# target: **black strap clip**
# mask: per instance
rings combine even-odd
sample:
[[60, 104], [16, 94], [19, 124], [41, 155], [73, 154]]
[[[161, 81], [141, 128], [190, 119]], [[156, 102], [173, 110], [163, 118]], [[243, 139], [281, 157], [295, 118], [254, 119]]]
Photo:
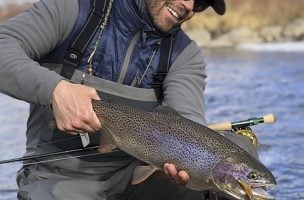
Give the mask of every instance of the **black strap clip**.
[[167, 72], [155, 72], [157, 73], [153, 73], [152, 77], [153, 81], [152, 86], [154, 88], [161, 88], [164, 80], [167, 74]]
[[105, 22], [108, 16], [106, 16], [106, 10], [111, 9], [111, 5], [110, 0], [90, 0], [90, 5], [91, 9], [88, 17], [84, 25], [81, 29], [79, 33], [77, 34], [75, 39], [65, 53], [65, 55], [62, 69], [60, 73], [62, 76], [68, 79], [71, 79], [74, 72], [79, 64], [81, 60], [82, 56], [90, 42], [93, 38], [96, 31], [98, 30], [99, 26]]

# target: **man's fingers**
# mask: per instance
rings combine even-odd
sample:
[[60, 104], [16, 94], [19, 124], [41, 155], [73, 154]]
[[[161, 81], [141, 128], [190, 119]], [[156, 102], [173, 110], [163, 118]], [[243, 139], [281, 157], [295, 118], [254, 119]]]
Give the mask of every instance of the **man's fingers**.
[[80, 125], [81, 124], [73, 125], [72, 123], [70, 124], [58, 124], [57, 122], [57, 128], [62, 131], [75, 135], [79, 134], [77, 133], [88, 132], [95, 132], [90, 126], [86, 124]]
[[[97, 116], [93, 109], [93, 108], [92, 106], [93, 114], [94, 112], [92, 127], [95, 131], [99, 131], [100, 130], [102, 125], [100, 120]], [[93, 92], [92, 90], [92, 99], [99, 100], [101, 100], [100, 97], [95, 89], [94, 90]]]
[[97, 115], [94, 110], [92, 105], [91, 104], [90, 121], [89, 119], [88, 123], [95, 132], [96, 130], [96, 132], [100, 130], [102, 126], [101, 119], [98, 118]]
[[167, 162], [164, 166], [164, 169], [166, 170], [164, 170], [166, 174], [167, 174], [173, 177], [173, 178], [177, 175], [177, 171], [174, 165], [172, 164], [168, 164]]
[[[56, 127], [50, 127], [53, 128], [58, 128], [59, 130], [73, 134], [77, 133], [88, 132], [90, 133], [99, 131], [101, 128], [101, 124], [99, 120], [96, 116], [95, 113], [93, 119], [93, 120], [90, 121], [90, 123], [85, 123], [84, 121], [80, 121], [76, 123], [73, 123], [73, 122], [65, 124], [61, 123], [56, 123]], [[91, 121], [93, 121], [94, 119], [94, 122]]]
[[178, 183], [187, 184], [189, 182], [190, 178], [187, 172], [185, 171], [177, 171], [177, 170], [174, 164], [171, 164], [167, 163], [164, 165], [164, 169], [165, 173], [175, 180]]
[[190, 178], [187, 172], [185, 171], [180, 171], [179, 170], [178, 175], [182, 181], [182, 183], [184, 183], [185, 184], [189, 182]]
[[95, 113], [94, 114], [93, 120], [94, 122], [92, 125], [93, 130], [97, 132], [98, 131], [100, 130], [102, 126], [101, 122]]
[[53, 94], [51, 101], [53, 108], [54, 117], [55, 117], [58, 129], [69, 133], [82, 132], [95, 132], [101, 130], [101, 124], [93, 109], [92, 104], [92, 99], [100, 100], [100, 98], [97, 92], [94, 88], [85, 86], [83, 85], [70, 83], [66, 81], [60, 81], [55, 88]]
[[57, 128], [62, 131], [75, 135], [75, 133], [89, 132], [89, 133], [98, 131], [101, 129], [100, 122], [96, 116], [94, 112], [92, 114], [91, 120], [83, 120], [83, 118], [79, 117], [75, 117], [70, 120], [66, 119], [65, 120], [60, 118], [56, 120], [55, 127], [53, 128]]

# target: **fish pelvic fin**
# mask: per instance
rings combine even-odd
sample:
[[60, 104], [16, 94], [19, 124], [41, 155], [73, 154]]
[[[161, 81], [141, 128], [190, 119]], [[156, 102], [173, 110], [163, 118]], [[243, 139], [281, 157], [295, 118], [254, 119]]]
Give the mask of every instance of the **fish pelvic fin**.
[[114, 150], [118, 148], [114, 141], [112, 136], [109, 130], [104, 126], [103, 127], [100, 134], [100, 141], [98, 151], [102, 153], [110, 153], [114, 151]]
[[150, 166], [140, 166], [136, 167], [133, 173], [133, 176], [132, 185], [135, 185], [140, 183], [144, 181], [149, 177], [157, 170], [159, 169], [153, 166], [149, 165]]

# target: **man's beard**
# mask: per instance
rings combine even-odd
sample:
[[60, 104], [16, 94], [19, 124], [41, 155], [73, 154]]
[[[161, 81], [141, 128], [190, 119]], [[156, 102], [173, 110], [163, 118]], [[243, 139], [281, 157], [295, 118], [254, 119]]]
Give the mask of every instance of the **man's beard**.
[[160, 31], [166, 33], [170, 32], [172, 29], [178, 26], [180, 26], [181, 25], [174, 22], [169, 20], [165, 21], [165, 19], [161, 19], [158, 13], [162, 7], [159, 7], [159, 6], [162, 2], [166, 2], [163, 0], [144, 0], [145, 4], [146, 7], [151, 20], [155, 28]]

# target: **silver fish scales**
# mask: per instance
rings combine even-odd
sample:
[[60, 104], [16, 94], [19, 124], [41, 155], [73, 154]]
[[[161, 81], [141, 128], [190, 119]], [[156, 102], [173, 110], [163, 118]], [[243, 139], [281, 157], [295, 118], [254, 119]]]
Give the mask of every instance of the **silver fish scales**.
[[191, 189], [198, 190], [212, 189], [222, 191], [238, 199], [274, 199], [262, 187], [272, 186], [276, 184], [275, 178], [265, 166], [246, 151], [223, 136], [203, 125], [196, 123], [181, 116], [174, 109], [167, 107], [150, 112], [124, 104], [110, 98], [105, 98], [100, 101], [93, 101], [93, 107], [103, 126], [103, 133], [101, 136], [101, 143], [100, 152], [105, 153], [117, 148], [149, 164], [150, 168], [143, 170], [136, 170], [134, 183], [138, 183], [144, 180], [156, 170], [162, 170], [164, 163], [174, 163], [177, 169], [187, 171], [191, 177], [190, 182], [187, 186]]

